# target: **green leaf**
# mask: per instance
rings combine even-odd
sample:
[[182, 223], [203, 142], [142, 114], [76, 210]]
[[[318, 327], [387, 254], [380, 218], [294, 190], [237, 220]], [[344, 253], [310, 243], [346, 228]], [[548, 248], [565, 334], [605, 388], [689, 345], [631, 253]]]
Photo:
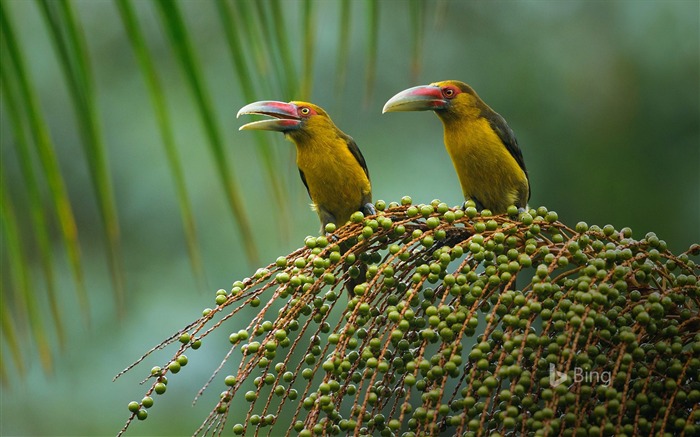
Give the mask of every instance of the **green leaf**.
[[71, 268], [82, 313], [87, 319], [89, 315], [88, 300], [84, 282], [77, 230], [74, 217], [54, 148], [40, 110], [39, 103], [29, 76], [26, 71], [25, 62], [15, 38], [11, 23], [2, 3], [0, 3], [0, 26], [5, 56], [0, 57], [1, 70], [8, 75], [12, 74], [17, 84], [20, 101], [24, 103], [24, 108], [35, 150], [50, 192], [50, 198], [53, 204]]
[[[218, 7], [223, 29], [227, 38], [228, 47], [239, 82], [239, 87], [246, 101], [251, 102], [258, 99], [255, 91], [256, 87], [244, 55], [246, 51], [241, 41], [241, 36], [237, 30], [241, 28], [234, 23], [237, 19], [238, 13], [232, 11], [227, 2], [222, 1], [215, 3]], [[269, 135], [265, 135], [261, 132], [253, 132], [259, 155], [262, 160], [267, 177], [272, 193], [275, 205], [279, 206], [281, 217], [289, 216], [289, 204], [280, 175], [278, 164]], [[289, 227], [287, 221], [278, 220], [280, 231], [284, 238], [289, 238]], [[284, 68], [293, 70], [293, 66], [285, 64]]]
[[411, 25], [412, 45], [411, 76], [411, 82], [417, 82], [420, 71], [422, 56], [422, 42], [424, 38], [425, 19], [426, 11], [426, 3], [421, 0], [410, 0], [409, 9], [410, 21]]
[[367, 0], [368, 27], [367, 48], [366, 90], [365, 98], [365, 102], [369, 102], [371, 97], [374, 83], [376, 76], [376, 61], [378, 49], [379, 17], [380, 12], [379, 7], [379, 2], [375, 0]]
[[345, 85], [345, 80], [348, 62], [348, 57], [350, 38], [350, 34], [352, 15], [351, 4], [351, 0], [341, 0], [341, 12], [338, 17], [339, 23], [338, 27], [339, 29], [338, 33], [339, 37], [338, 43], [337, 58], [336, 62], [337, 66], [336, 86], [337, 92], [337, 96], [341, 96]]
[[279, 48], [274, 37], [273, 27], [270, 23], [269, 10], [270, 1], [267, 2], [255, 1], [253, 3], [255, 14], [258, 29], [262, 32], [261, 45], [264, 50], [264, 55], [272, 69], [277, 86], [276, 88], [281, 90], [282, 94], [286, 94], [284, 90], [289, 88], [287, 83], [288, 79], [285, 75], [285, 66], [280, 60], [280, 56]]
[[[39, 258], [45, 281], [49, 305], [54, 322], [55, 329], [61, 348], [65, 343], [64, 329], [58, 304], [54, 282], [55, 282], [52, 259], [53, 255], [49, 234], [49, 228], [42, 204], [42, 198], [37, 177], [32, 160], [30, 146], [25, 132], [27, 128], [21, 117], [15, 90], [9, 83], [8, 72], [4, 68], [0, 72], [0, 78], [8, 112], [11, 120], [19, 154], [20, 167], [24, 182], [21, 186], [26, 189], [26, 196], [22, 196], [28, 199], [32, 228], [31, 233], [35, 238], [38, 248]], [[3, 159], [3, 168], [6, 163]]]
[[216, 122], [208, 94], [199, 70], [199, 64], [196, 60], [190, 44], [188, 33], [176, 2], [165, 0], [159, 0], [157, 4], [167, 33], [181, 66], [185, 73], [188, 84], [193, 92], [206, 133], [209, 140], [209, 145], [219, 174], [220, 180], [226, 193], [229, 205], [237, 222], [239, 233], [249, 260], [253, 263], [257, 262], [258, 256], [257, 249], [252, 237], [252, 232], [238, 184], [235, 180], [232, 168], [229, 164], [219, 128]]
[[[232, 9], [227, 1], [216, 2], [217, 6], [222, 10], [228, 11], [232, 22], [233, 28], [237, 34], [246, 38], [246, 44], [238, 54], [242, 58], [248, 57], [253, 58], [253, 62], [255, 66], [255, 74], [257, 78], [269, 76], [270, 65], [274, 62], [269, 57], [269, 51], [265, 49], [265, 39], [258, 15], [251, 10], [251, 0], [238, 0], [234, 2], [235, 6]], [[272, 81], [266, 80], [261, 80], [256, 85], [262, 86], [262, 92], [266, 94], [271, 94], [279, 92], [280, 88], [272, 85]], [[227, 17], [220, 14], [221, 20], [226, 20]]]
[[99, 123], [99, 117], [93, 95], [92, 76], [87, 60], [88, 54], [83, 36], [76, 22], [69, 2], [51, 2], [47, 0], [40, 0], [41, 10], [51, 32], [52, 40], [58, 52], [61, 66], [66, 79], [78, 120], [78, 127], [87, 161], [90, 175], [96, 195], [106, 240], [108, 260], [118, 311], [124, 313], [124, 284], [119, 225], [105, 148]]
[[[15, 328], [17, 325], [12, 311], [10, 311], [9, 306], [3, 301], [2, 305], [0, 305], [0, 311], [2, 312], [0, 316], [2, 329], [2, 335], [7, 344], [16, 369], [22, 378], [25, 374], [25, 366], [18, 340], [18, 335]], [[6, 362], [3, 358], [0, 362], [0, 380], [4, 386], [10, 382], [7, 374]]]
[[299, 90], [299, 85], [297, 77], [296, 68], [292, 53], [287, 42], [288, 38], [288, 34], [285, 23], [284, 17], [279, 0], [270, 0], [270, 9], [272, 16], [272, 24], [270, 27], [274, 36], [274, 42], [273, 46], [280, 55], [281, 61], [279, 64], [282, 68], [281, 76], [278, 81], [285, 84], [285, 88], [284, 93], [287, 100], [292, 100]]
[[192, 269], [201, 289], [207, 288], [196, 230], [195, 222], [185, 182], [183, 169], [176, 148], [171, 121], [166, 108], [165, 97], [144, 38], [136, 19], [131, 4], [128, 0], [118, 0], [117, 5], [126, 31], [145, 79], [151, 102], [153, 106], [164, 149], [175, 187], [177, 199], [181, 214], [188, 252]]
[[[43, 324], [37, 297], [32, 285], [31, 276], [26, 258], [26, 252], [19, 237], [20, 233], [13, 204], [6, 190], [7, 186], [3, 177], [0, 181], [0, 220], [2, 228], [3, 240], [7, 246], [10, 256], [7, 257], [10, 265], [11, 288], [14, 296], [14, 303], [13, 308], [23, 319], [27, 319], [39, 354], [39, 359], [46, 373], [52, 369], [52, 356], [49, 342]], [[3, 291], [2, 298], [2, 306], [5, 307], [10, 304]], [[9, 347], [13, 351], [12, 340], [8, 340]], [[22, 357], [16, 356], [14, 361], [19, 362]]]
[[300, 93], [302, 100], [308, 100], [312, 92], [314, 64], [314, 56], [316, 29], [315, 18], [315, 9], [313, 0], [304, 0], [302, 7], [302, 17], [301, 28], [304, 32], [302, 72]]

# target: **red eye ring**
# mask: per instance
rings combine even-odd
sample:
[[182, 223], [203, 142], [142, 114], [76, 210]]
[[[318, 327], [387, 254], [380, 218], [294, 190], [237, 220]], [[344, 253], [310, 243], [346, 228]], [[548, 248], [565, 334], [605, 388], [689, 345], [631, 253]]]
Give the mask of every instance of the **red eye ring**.
[[455, 93], [455, 90], [451, 88], [444, 88], [442, 91], [443, 95], [447, 98], [451, 98], [454, 97]]

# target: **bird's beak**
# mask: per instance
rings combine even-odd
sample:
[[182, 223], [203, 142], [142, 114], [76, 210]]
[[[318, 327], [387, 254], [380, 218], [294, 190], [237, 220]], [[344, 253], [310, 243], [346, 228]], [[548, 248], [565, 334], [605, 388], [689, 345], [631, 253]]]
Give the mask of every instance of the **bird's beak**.
[[410, 111], [435, 110], [445, 108], [448, 101], [444, 99], [440, 88], [433, 85], [426, 85], [413, 87], [400, 92], [387, 101], [383, 108], [383, 113], [389, 112]]
[[240, 109], [237, 114], [237, 118], [244, 114], [255, 114], [268, 116], [272, 118], [252, 122], [245, 124], [238, 129], [241, 130], [267, 130], [285, 132], [300, 128], [302, 121], [298, 114], [298, 108], [294, 104], [276, 101], [259, 101], [247, 105]]

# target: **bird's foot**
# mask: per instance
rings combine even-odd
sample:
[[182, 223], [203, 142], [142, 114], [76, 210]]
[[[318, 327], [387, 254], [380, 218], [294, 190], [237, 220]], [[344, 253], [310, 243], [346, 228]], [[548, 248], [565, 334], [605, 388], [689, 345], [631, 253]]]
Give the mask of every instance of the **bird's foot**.
[[323, 221], [320, 233], [329, 241], [327, 242], [333, 243], [337, 242], [339, 239], [335, 234], [337, 227], [333, 220], [332, 221], [324, 222]]
[[325, 236], [329, 243], [333, 243], [333, 244], [339, 241], [339, 237], [333, 233], [328, 232], [324, 232], [324, 236]]
[[377, 213], [375, 206], [370, 202], [368, 202], [361, 208], [361, 212], [366, 216], [372, 215], [376, 215]]
[[485, 209], [482, 203], [476, 198], [472, 197], [472, 198], [466, 200], [462, 205], [462, 209], [465, 210], [467, 208], [471, 206], [476, 207], [477, 211], [481, 211]]

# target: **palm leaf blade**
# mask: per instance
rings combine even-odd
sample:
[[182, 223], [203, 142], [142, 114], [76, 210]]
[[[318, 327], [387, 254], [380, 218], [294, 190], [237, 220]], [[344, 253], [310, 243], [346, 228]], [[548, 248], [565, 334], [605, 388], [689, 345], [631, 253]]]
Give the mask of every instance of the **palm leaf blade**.
[[118, 310], [121, 314], [124, 309], [124, 283], [118, 220], [104, 144], [102, 140], [96, 106], [92, 97], [92, 81], [86, 58], [88, 56], [68, 2], [52, 2], [41, 0], [42, 12], [53, 36], [52, 41], [55, 45], [59, 55], [60, 64], [67, 81], [77, 116], [79, 129], [91, 179], [93, 184], [102, 221], [107, 245], [108, 262]]
[[302, 22], [301, 27], [304, 33], [302, 62], [302, 72], [300, 92], [302, 99], [309, 99], [311, 95], [313, 82], [315, 36], [316, 38], [315, 13], [314, 3], [310, 0], [305, 0], [302, 6]]
[[38, 248], [39, 258], [45, 281], [49, 305], [60, 346], [63, 347], [65, 338], [63, 325], [57, 300], [50, 239], [48, 231], [49, 228], [42, 205], [42, 198], [37, 177], [32, 161], [30, 147], [25, 131], [25, 127], [22, 121], [17, 99], [6, 70], [2, 69], [0, 73], [0, 77], [8, 111], [18, 147], [20, 166], [27, 193], [26, 198], [28, 199], [31, 218], [32, 230], [31, 234], [35, 236]]
[[[28, 267], [25, 250], [20, 239], [20, 233], [12, 201], [6, 192], [7, 185], [0, 179], [1, 190], [0, 188], [0, 219], [8, 250], [11, 255], [8, 259], [10, 263], [10, 276], [15, 280], [13, 285], [15, 300], [14, 309], [28, 320], [30, 329], [37, 348], [42, 366], [48, 373], [52, 368], [52, 354], [40, 313], [37, 299], [32, 286], [31, 277]], [[4, 293], [1, 300], [4, 308], [7, 304]], [[9, 342], [12, 350], [12, 341]], [[15, 361], [19, 361], [16, 356]]]
[[366, 90], [365, 101], [368, 102], [372, 94], [372, 89], [376, 75], [376, 64], [378, 48], [379, 18], [379, 2], [375, 0], [367, 0], [368, 27], [367, 48], [367, 56], [366, 83]]
[[0, 58], [3, 65], [2, 70], [8, 74], [12, 73], [16, 78], [18, 87], [19, 99], [26, 104], [25, 110], [36, 153], [39, 158], [42, 171], [46, 179], [64, 243], [72, 273], [76, 284], [76, 291], [83, 314], [88, 317], [89, 311], [87, 294], [85, 289], [77, 230], [75, 220], [53, 145], [51, 141], [46, 125], [42, 118], [37, 97], [26, 70], [24, 59], [17, 43], [11, 23], [7, 14], [0, 2], [0, 15], [2, 35], [7, 55]]
[[287, 42], [287, 32], [283, 14], [281, 9], [279, 0], [271, 0], [270, 5], [271, 6], [272, 22], [271, 28], [274, 35], [274, 45], [281, 56], [282, 76], [279, 81], [285, 83], [285, 92], [287, 99], [293, 99], [298, 89], [298, 82], [297, 75], [292, 53]]
[[337, 70], [336, 83], [337, 95], [341, 96], [344, 87], [348, 61], [348, 56], [350, 40], [350, 32], [352, 15], [351, 12], [351, 0], [342, 0], [341, 5], [341, 12], [339, 15], [339, 35], [337, 57]]
[[426, 2], [419, 0], [411, 0], [409, 11], [412, 33], [412, 48], [411, 73], [411, 82], [417, 82], [422, 58], [422, 48], [423, 34], [425, 26], [425, 10]]
[[[244, 98], [248, 102], [256, 100], [255, 84], [244, 55], [245, 51], [239, 34], [236, 30], [241, 28], [233, 23], [236, 15], [228, 5], [228, 3], [222, 1], [216, 3], [219, 9], [219, 15], [226, 38], [228, 47], [239, 82], [239, 86]], [[253, 132], [259, 154], [262, 160], [267, 177], [270, 184], [274, 200], [274, 204], [279, 206], [281, 216], [287, 216], [289, 207], [284, 193], [284, 189], [278, 169], [278, 165], [269, 140], [269, 136], [263, 135], [259, 132]], [[283, 236], [288, 237], [289, 227], [285, 225], [286, 221], [279, 221], [280, 229]]]
[[225, 152], [222, 137], [214, 116], [209, 97], [205, 90], [204, 83], [199, 72], [198, 64], [194, 58], [187, 31], [177, 4], [166, 0], [159, 0], [157, 4], [167, 33], [180, 64], [185, 73], [187, 81], [194, 95], [202, 121], [221, 182], [226, 193], [229, 205], [237, 222], [243, 244], [249, 260], [254, 263], [258, 260], [257, 248], [252, 238], [252, 232], [238, 185], [235, 180]]
[[131, 4], [128, 0], [119, 0], [117, 4], [126, 32], [136, 56], [146, 82], [155, 115], [174, 184], [178, 203], [182, 219], [188, 253], [193, 272], [202, 289], [206, 287], [206, 283], [196, 230], [195, 221], [185, 183], [183, 169], [176, 149], [171, 122], [166, 109], [165, 100], [159, 80], [150, 56], [142, 33], [137, 23]]

